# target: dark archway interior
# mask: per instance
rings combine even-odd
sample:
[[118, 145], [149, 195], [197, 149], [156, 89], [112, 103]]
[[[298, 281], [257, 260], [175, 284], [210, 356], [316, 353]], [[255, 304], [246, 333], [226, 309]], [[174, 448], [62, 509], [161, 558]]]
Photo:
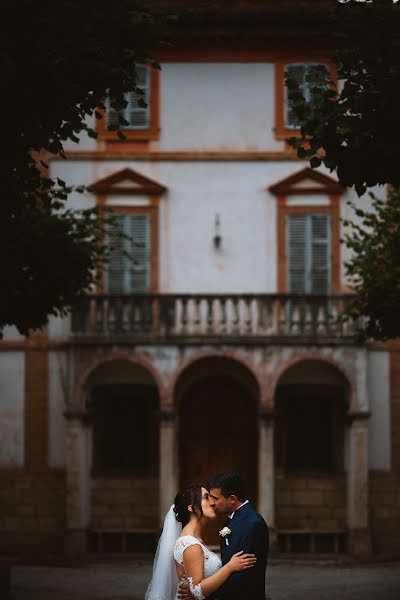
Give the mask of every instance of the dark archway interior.
[[305, 360], [288, 369], [281, 379], [277, 388], [275, 401], [276, 411], [275, 446], [277, 472], [287, 473], [301, 472], [317, 473], [339, 473], [344, 471], [344, 439], [346, 411], [348, 404], [349, 387], [346, 379], [340, 371], [331, 365], [318, 360]]

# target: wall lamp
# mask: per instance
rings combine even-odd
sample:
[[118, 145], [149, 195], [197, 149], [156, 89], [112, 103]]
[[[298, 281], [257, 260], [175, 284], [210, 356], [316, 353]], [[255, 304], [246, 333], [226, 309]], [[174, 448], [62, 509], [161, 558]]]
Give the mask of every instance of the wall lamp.
[[215, 217], [214, 226], [214, 233], [213, 242], [215, 249], [219, 249], [221, 247], [222, 241], [222, 237], [220, 231], [221, 226], [220, 215], [216, 213]]

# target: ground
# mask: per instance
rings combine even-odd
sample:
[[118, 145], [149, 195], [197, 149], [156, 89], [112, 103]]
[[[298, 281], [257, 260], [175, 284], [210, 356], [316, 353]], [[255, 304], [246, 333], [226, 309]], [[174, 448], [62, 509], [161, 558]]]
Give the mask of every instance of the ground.
[[[27, 566], [19, 565], [13, 567], [10, 600], [143, 600], [146, 588], [151, 575], [151, 563], [147, 560], [126, 559], [118, 561], [89, 562], [78, 566], [63, 565], [51, 566]], [[358, 565], [353, 564], [314, 563], [296, 561], [285, 563], [277, 561], [269, 565], [267, 573], [267, 596], [274, 600], [400, 600], [400, 563], [381, 563]]]

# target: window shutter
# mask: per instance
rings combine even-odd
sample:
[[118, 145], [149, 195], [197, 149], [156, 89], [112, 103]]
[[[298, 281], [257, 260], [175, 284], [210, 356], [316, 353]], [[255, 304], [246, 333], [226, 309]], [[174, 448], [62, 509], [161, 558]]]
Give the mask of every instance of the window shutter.
[[330, 288], [330, 216], [324, 214], [320, 215], [316, 214], [304, 215], [289, 215], [287, 221], [287, 280], [289, 293], [310, 294], [329, 294]]
[[131, 246], [131, 254], [133, 261], [129, 263], [130, 281], [131, 291], [143, 292], [149, 291], [150, 287], [150, 219], [148, 215], [128, 216], [129, 236], [133, 238]]
[[330, 229], [330, 219], [328, 215], [310, 215], [311, 225], [311, 289], [311, 293], [320, 294], [327, 294], [330, 290], [330, 271], [329, 266], [330, 260], [330, 253], [329, 249], [330, 243], [329, 237]]
[[[322, 66], [327, 69], [326, 65], [322, 65], [319, 63], [297, 63], [286, 65], [284, 69], [285, 78], [289, 77], [297, 82], [304, 97], [308, 103], [311, 99], [311, 92], [309, 83], [307, 81], [307, 77], [313, 70], [318, 69]], [[285, 85], [285, 105], [284, 109], [285, 113], [285, 126], [288, 128], [298, 128], [299, 124], [290, 107], [288, 96], [288, 89]]]
[[289, 215], [287, 223], [287, 252], [288, 270], [287, 274], [288, 286], [289, 293], [297, 293], [302, 294], [307, 293], [306, 287], [307, 271], [307, 215]]
[[115, 224], [109, 226], [107, 235], [110, 253], [106, 274], [107, 293], [124, 293], [147, 292], [150, 288], [150, 215], [115, 215]]
[[[109, 106], [107, 108], [107, 129], [114, 129], [119, 127], [119, 115], [121, 114], [125, 120], [130, 124], [128, 125], [121, 125], [122, 129], [127, 130], [139, 130], [148, 129], [150, 125], [150, 72], [148, 67], [144, 65], [139, 65], [135, 67], [136, 75], [136, 85], [143, 91], [143, 95], [135, 92], [128, 92], [124, 97], [128, 105], [121, 111], [117, 111]], [[144, 108], [139, 106], [139, 99], [143, 99], [148, 105]]]

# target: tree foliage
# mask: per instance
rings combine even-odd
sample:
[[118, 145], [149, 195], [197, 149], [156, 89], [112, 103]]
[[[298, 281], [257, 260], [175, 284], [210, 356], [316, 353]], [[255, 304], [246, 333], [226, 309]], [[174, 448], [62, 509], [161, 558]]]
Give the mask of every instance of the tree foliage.
[[343, 241], [352, 251], [352, 257], [346, 264], [347, 273], [353, 288], [355, 295], [348, 312], [348, 316], [358, 319], [362, 318], [362, 336], [383, 340], [400, 336], [400, 314], [399, 310], [400, 288], [400, 194], [399, 190], [391, 190], [386, 199], [381, 199], [370, 193], [372, 200], [371, 210], [366, 210], [353, 205], [354, 212], [358, 220], [344, 220], [344, 224], [348, 229]]
[[99, 0], [68, 0], [48, 1], [21, 0], [7, 3], [2, 8], [0, 46], [2, 117], [2, 159], [0, 163], [0, 238], [2, 262], [0, 304], [0, 330], [7, 324], [16, 325], [21, 334], [45, 324], [49, 314], [60, 314], [95, 281], [95, 272], [106, 258], [105, 248], [101, 241], [103, 222], [96, 210], [72, 211], [65, 210], [65, 203], [71, 190], [66, 183], [49, 177], [46, 155], [64, 155], [64, 144], [68, 139], [77, 142], [79, 134], [97, 135], [88, 124], [92, 116], [101, 117], [97, 110], [107, 95], [113, 98], [112, 105], [117, 109], [125, 105], [124, 93], [136, 90], [134, 63], [154, 63], [149, 56], [149, 48], [155, 49], [165, 26], [165, 17], [151, 14], [146, 0], [120, 0], [116, 3]]
[[396, 187], [400, 185], [400, 171], [397, 158], [400, 133], [400, 5], [389, 0], [381, 0], [370, 3], [351, 2], [342, 3], [332, 0], [332, 9], [330, 19], [335, 51], [333, 59], [339, 83], [330, 81], [325, 69], [310, 74], [311, 99], [306, 103], [295, 81], [288, 79], [289, 97], [293, 110], [301, 126], [301, 138], [291, 138], [290, 143], [296, 148], [299, 157], [309, 159], [312, 167], [317, 167], [322, 163], [332, 171], [336, 171], [339, 181], [346, 186], [354, 186], [359, 195], [375, 185], [389, 183]]

